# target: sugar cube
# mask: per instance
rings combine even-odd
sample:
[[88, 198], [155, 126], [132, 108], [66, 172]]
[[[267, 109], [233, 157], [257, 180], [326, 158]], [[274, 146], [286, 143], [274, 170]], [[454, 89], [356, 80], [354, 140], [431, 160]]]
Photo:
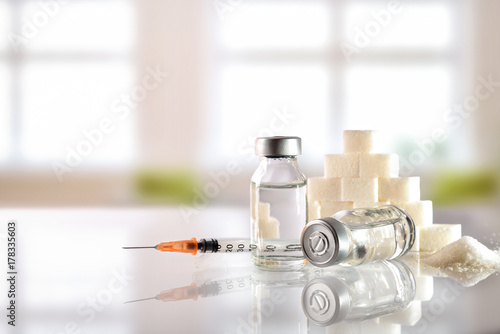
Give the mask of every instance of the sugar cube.
[[379, 192], [378, 196], [380, 201], [397, 201], [401, 202], [420, 201], [420, 177], [396, 177], [394, 178], [380, 178], [378, 190]]
[[256, 215], [255, 217], [260, 220], [267, 220], [270, 216], [270, 204], [268, 203], [262, 202], [258, 202], [256, 206], [257, 210], [256, 211]]
[[413, 245], [411, 249], [410, 248], [410, 252], [419, 252], [420, 250], [420, 232], [419, 234], [416, 230], [414, 233], [415, 237]]
[[461, 224], [434, 224], [429, 226], [418, 227], [416, 232], [420, 234], [420, 251], [428, 252], [432, 252], [440, 250], [443, 247], [461, 238]]
[[343, 134], [343, 141], [344, 153], [376, 153], [379, 149], [380, 144], [379, 141], [379, 135], [376, 131], [368, 130], [346, 130]]
[[310, 221], [316, 219], [321, 218], [320, 211], [320, 202], [318, 201], [308, 201], [307, 208], [308, 208], [307, 215], [307, 221]]
[[394, 323], [403, 325], [408, 326], [413, 326], [421, 319], [422, 315], [422, 310], [421, 301], [414, 300], [410, 304], [405, 310], [389, 315], [381, 317], [380, 320], [383, 323], [387, 322], [390, 323]]
[[[394, 237], [388, 233], [386, 229], [374, 229], [371, 232], [372, 236], [377, 242], [377, 246], [370, 249], [366, 249], [367, 257], [377, 259], [387, 259], [392, 257], [394, 253]], [[359, 245], [357, 239], [353, 244]], [[363, 241], [360, 243], [363, 244]]]
[[308, 201], [319, 201], [323, 200], [340, 201], [341, 199], [341, 188], [342, 184], [340, 178], [311, 177], [312, 178], [308, 178], [308, 184], [307, 188], [308, 196]]
[[434, 291], [433, 286], [434, 280], [432, 276], [417, 276], [416, 274], [415, 279], [416, 287], [415, 300], [424, 301], [428, 301], [432, 299], [433, 293]]
[[342, 186], [341, 184], [342, 194], [341, 198], [343, 202], [344, 201], [363, 202], [361, 201], [370, 202], [377, 202], [378, 198], [378, 178], [342, 178]]
[[353, 208], [353, 202], [337, 201], [320, 201], [319, 212], [320, 217], [329, 217], [338, 212], [344, 210], [349, 210]]
[[359, 177], [382, 177], [386, 178], [393, 177], [397, 177], [399, 174], [399, 156], [396, 154], [360, 154], [359, 159]]
[[256, 191], [251, 191], [251, 204], [252, 202], [251, 209], [251, 214], [252, 220], [255, 220], [257, 217], [258, 206], [259, 200], [259, 193]]
[[354, 208], [369, 208], [379, 206], [387, 205], [391, 202], [389, 202], [385, 201], [387, 202], [354, 202]]
[[422, 262], [421, 260], [420, 267], [420, 275], [423, 276], [436, 277], [440, 277], [444, 276], [444, 275], [439, 268], [435, 268], [424, 263], [425, 259], [426, 259], [435, 253], [436, 252], [428, 252], [420, 251], [419, 254], [421, 254]]
[[418, 250], [418, 248], [416, 249], [417, 251], [415, 252], [409, 252], [404, 255], [398, 259], [398, 261], [403, 262], [411, 271], [415, 277], [416, 277], [420, 275], [420, 262], [421, 254]]
[[409, 214], [413, 220], [416, 226], [429, 226], [433, 224], [433, 208], [432, 201], [428, 200], [423, 201], [405, 202], [390, 202], [399, 207]]
[[276, 218], [272, 217], [267, 218], [269, 219], [259, 219], [258, 222], [258, 234], [260, 238], [269, 239], [274, 239], [279, 238], [280, 235], [279, 230], [279, 222]]
[[350, 154], [333, 154], [325, 155], [324, 162], [325, 177], [329, 178], [333, 177], [335, 178], [348, 177], [355, 178], [360, 176], [360, 165], [359, 154], [355, 153]]

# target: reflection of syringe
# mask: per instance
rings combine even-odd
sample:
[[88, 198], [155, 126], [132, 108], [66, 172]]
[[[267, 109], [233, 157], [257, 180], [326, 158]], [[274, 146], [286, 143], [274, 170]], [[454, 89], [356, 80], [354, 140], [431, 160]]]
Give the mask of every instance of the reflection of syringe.
[[228, 292], [245, 290], [251, 287], [251, 276], [246, 277], [242, 277], [208, 282], [199, 286], [193, 283], [191, 285], [164, 291], [153, 297], [135, 300], [127, 302], [125, 303], [129, 303], [154, 299], [166, 302], [169, 301], [177, 301], [190, 299], [195, 300], [199, 297], [205, 298], [206, 297], [214, 296]]
[[[250, 240], [242, 239], [200, 239], [198, 242], [195, 237], [190, 240], [185, 240], [161, 243], [155, 246], [137, 247], [122, 247], [125, 249], [153, 248], [165, 252], [173, 252], [190, 253], [194, 255], [198, 252], [203, 253], [215, 253], [219, 252], [224, 253], [230, 253], [249, 252], [256, 248], [256, 245], [250, 243]], [[282, 251], [296, 251], [301, 249], [300, 244], [291, 244], [284, 246], [277, 246], [270, 244], [266, 245], [266, 252]]]

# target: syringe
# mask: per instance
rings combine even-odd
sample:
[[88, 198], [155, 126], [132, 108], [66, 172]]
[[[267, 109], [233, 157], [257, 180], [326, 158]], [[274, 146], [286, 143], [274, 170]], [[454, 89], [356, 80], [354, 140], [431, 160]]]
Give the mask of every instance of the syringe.
[[191, 285], [167, 290], [160, 293], [153, 297], [129, 301], [127, 303], [149, 300], [160, 300], [164, 302], [186, 300], [188, 299], [197, 300], [199, 296], [203, 298], [208, 297], [215, 296], [226, 293], [240, 291], [248, 289], [251, 287], [251, 276], [243, 276], [245, 277], [240, 277], [215, 281], [211, 281], [198, 286], [193, 283]]
[[193, 284], [187, 286], [164, 291], [153, 297], [135, 300], [126, 302], [127, 303], [131, 303], [141, 301], [150, 300], [154, 299], [164, 301], [176, 301], [188, 299], [196, 300], [200, 294], [202, 297], [213, 296], [218, 294], [218, 288], [217, 284], [205, 284], [199, 287], [193, 283]]
[[[209, 239], [200, 239], [198, 242], [196, 238], [192, 238], [191, 240], [186, 240], [167, 242], [161, 243], [155, 246], [137, 247], [122, 247], [125, 249], [132, 249], [153, 248], [165, 252], [173, 252], [190, 253], [195, 256], [198, 253], [233, 253], [250, 252], [256, 248], [256, 245], [250, 243], [250, 240], [246, 239], [217, 239], [213, 238]], [[286, 252], [301, 250], [301, 246], [299, 243], [295, 244], [288, 244], [284, 246], [278, 245], [272, 245], [270, 241], [266, 246], [266, 251], [271, 252], [279, 251]]]
[[198, 253], [214, 253], [221, 252], [228, 253], [249, 252], [257, 246], [250, 244], [250, 240], [240, 239], [200, 239], [198, 242], [196, 238], [192, 238], [191, 240], [186, 240], [167, 242], [161, 243], [155, 246], [139, 247], [122, 247], [125, 249], [153, 248], [165, 252], [173, 252], [190, 253], [195, 256]]

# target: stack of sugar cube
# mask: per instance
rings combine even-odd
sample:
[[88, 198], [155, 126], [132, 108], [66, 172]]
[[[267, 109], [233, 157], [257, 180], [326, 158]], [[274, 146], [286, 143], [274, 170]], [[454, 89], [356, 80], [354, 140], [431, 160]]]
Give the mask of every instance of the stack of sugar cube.
[[399, 158], [397, 154], [380, 154], [379, 132], [367, 130], [348, 130], [343, 133], [344, 154], [329, 154], [324, 157], [324, 177], [312, 177], [308, 179], [308, 221], [322, 217], [330, 216], [342, 210], [388, 204], [394, 204], [406, 211], [413, 219], [417, 228], [417, 237], [412, 251], [434, 252], [461, 237], [461, 224], [433, 224], [432, 201], [420, 200], [420, 178], [415, 176], [409, 177], [399, 177]]

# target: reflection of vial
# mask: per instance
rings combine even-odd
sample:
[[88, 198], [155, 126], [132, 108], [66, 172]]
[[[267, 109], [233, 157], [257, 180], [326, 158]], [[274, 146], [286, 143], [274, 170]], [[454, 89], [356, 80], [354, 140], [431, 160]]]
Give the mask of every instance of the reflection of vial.
[[301, 236], [301, 242], [305, 256], [314, 265], [322, 267], [340, 263], [345, 264], [356, 265], [367, 262], [371, 262], [396, 258], [406, 253], [413, 245], [415, 237], [415, 225], [410, 216], [398, 207], [391, 205], [371, 208], [364, 208], [341, 211], [331, 217], [321, 218], [308, 223]]
[[308, 272], [305, 268], [301, 270], [287, 271], [274, 271], [255, 269], [252, 274], [252, 287], [253, 305], [252, 315], [253, 323], [253, 334], [276, 333], [299, 334], [308, 333], [307, 319], [302, 310], [300, 301], [302, 290], [308, 280]]
[[299, 236], [306, 222], [306, 178], [300, 170], [297, 163], [297, 155], [301, 154], [301, 139], [297, 137], [264, 137], [257, 138], [255, 151], [260, 158], [260, 165], [253, 175], [251, 181], [251, 243], [256, 246], [252, 252], [254, 265], [264, 269], [277, 270], [296, 269], [304, 266], [304, 256], [299, 245]]
[[311, 280], [304, 288], [302, 294], [302, 307], [308, 318], [315, 324], [321, 326], [328, 326], [341, 321], [361, 321], [395, 313], [404, 310], [415, 297], [416, 286], [413, 274], [405, 264], [395, 261], [384, 261], [356, 267], [347, 267], [339, 266], [322, 277]]

